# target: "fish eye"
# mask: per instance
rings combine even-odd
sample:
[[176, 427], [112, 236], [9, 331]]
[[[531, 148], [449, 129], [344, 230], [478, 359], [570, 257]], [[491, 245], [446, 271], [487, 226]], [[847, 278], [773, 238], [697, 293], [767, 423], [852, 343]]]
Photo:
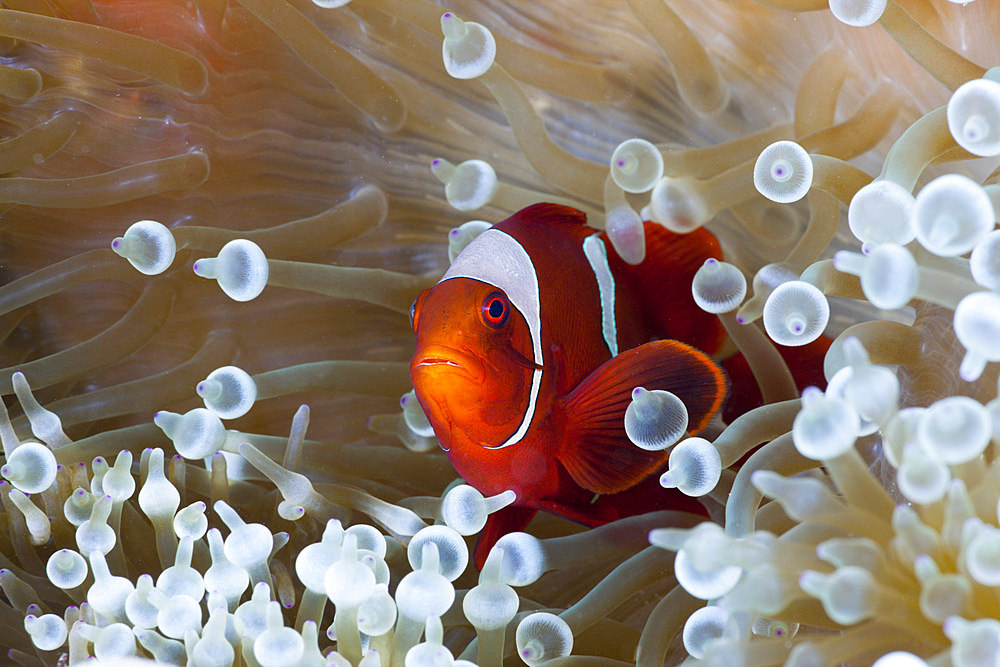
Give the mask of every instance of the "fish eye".
[[417, 296], [411, 304], [409, 311], [409, 319], [411, 328], [415, 333], [418, 319], [418, 315], [417, 311], [419, 302], [424, 292]]
[[482, 307], [482, 314], [484, 322], [492, 328], [500, 328], [505, 324], [509, 316], [511, 307], [509, 302], [504, 294], [500, 292], [493, 292], [484, 299]]

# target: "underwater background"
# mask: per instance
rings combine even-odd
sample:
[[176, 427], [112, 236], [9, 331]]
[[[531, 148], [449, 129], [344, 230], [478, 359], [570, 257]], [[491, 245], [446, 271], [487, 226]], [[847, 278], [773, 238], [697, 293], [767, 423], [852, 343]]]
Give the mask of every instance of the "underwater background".
[[[1000, 7], [994, 1], [891, 0], [872, 26], [847, 26], [819, 0], [480, 2], [357, 0], [338, 8], [300, 0], [111, 1], [5, 0], [0, 11], [0, 391], [10, 414], [0, 431], [6, 456], [0, 520], [0, 621], [12, 664], [35, 665], [134, 655], [179, 664], [344, 664], [324, 655], [335, 645], [345, 661], [398, 665], [425, 632], [426, 655], [405, 664], [447, 664], [459, 657], [481, 663], [680, 664], [690, 654], [713, 664], [867, 664], [891, 650], [907, 649], [933, 665], [992, 664], [1000, 650], [996, 370], [991, 363], [969, 383], [958, 372], [970, 343], [955, 337], [956, 304], [968, 294], [996, 289], [969, 272], [968, 247], [944, 257], [905, 238], [922, 274], [912, 293], [888, 304], [831, 259], [839, 249], [860, 253], [862, 240], [847, 223], [850, 197], [876, 175], [916, 192], [940, 175], [962, 173], [996, 206], [997, 158], [966, 153], [945, 133], [942, 108], [962, 83], [984, 77], [1000, 58]], [[517, 580], [512, 563], [536, 544], [512, 546], [494, 586], [516, 613], [493, 628], [474, 624], [462, 603], [481, 579], [465, 564], [416, 597], [444, 602], [416, 609], [399, 604], [401, 580], [436, 559], [414, 534], [445, 519], [438, 501], [457, 476], [433, 439], [408, 428], [398, 401], [410, 388], [410, 302], [448, 268], [449, 231], [473, 218], [494, 223], [539, 200], [575, 205], [598, 228], [626, 208], [707, 226], [751, 286], [741, 317], [762, 336], [763, 301], [780, 283], [806, 281], [828, 298], [830, 317], [819, 329], [836, 340], [826, 371], [891, 369], [892, 378], [845, 408], [848, 422], [866, 405], [882, 402], [836, 454], [805, 456], [793, 446], [793, 422], [805, 402], [778, 379], [758, 378], [768, 406], [714, 438], [722, 469], [708, 492], [717, 524], [649, 536], [650, 529], [693, 527], [701, 518], [670, 511], [592, 530], [543, 514], [527, 530], [546, 547], [534, 579]], [[141, 582], [190, 557], [191, 573], [240, 558], [242, 529], [227, 508], [273, 535], [245, 565], [249, 583], [213, 601], [210, 587], [160, 625], [173, 589], [160, 598]], [[754, 190], [752, 171], [760, 151], [781, 139], [830, 158], [807, 199], [778, 204]], [[510, 78], [455, 79], [442, 61], [441, 15], [447, 11], [486, 27], [496, 38], [496, 62]], [[235, 301], [201, 263], [235, 239], [251, 239], [270, 261], [266, 288]], [[665, 159], [661, 189], [629, 195], [609, 184], [610, 157], [620, 143], [634, 137], [654, 143]], [[238, 366], [256, 380], [257, 399], [245, 414], [219, 423], [205, 408], [196, 386], [224, 366]], [[347, 582], [368, 594], [322, 593], [303, 585], [297, 556], [326, 532]], [[177, 256], [148, 276], [117, 254], [132, 238], [135, 261], [149, 263], [166, 242], [124, 232], [143, 219], [170, 229]], [[499, 185], [464, 184], [430, 164], [487, 161]], [[955, 395], [977, 404], [945, 405], [940, 433], [917, 438], [918, 409]], [[984, 296], [975, 331], [1000, 332], [1000, 311]], [[475, 545], [476, 528], [439, 538], [434, 553]], [[937, 438], [982, 444], [965, 458], [935, 452]], [[11, 455], [28, 439], [50, 449], [16, 466]], [[240, 254], [232, 280], [261, 278]], [[138, 589], [147, 617], [127, 612], [125, 599]], [[839, 589], [866, 603], [859, 609], [835, 599]], [[328, 520], [379, 528], [345, 533]], [[765, 441], [766, 456], [735, 465]], [[676, 550], [685, 552], [687, 573], [675, 572]], [[463, 205], [481, 186], [493, 196]], [[139, 493], [153, 479], [165, 496]], [[703, 576], [718, 586], [678, 585]], [[750, 470], [777, 471], [750, 484]], [[809, 486], [787, 490], [781, 474]]]

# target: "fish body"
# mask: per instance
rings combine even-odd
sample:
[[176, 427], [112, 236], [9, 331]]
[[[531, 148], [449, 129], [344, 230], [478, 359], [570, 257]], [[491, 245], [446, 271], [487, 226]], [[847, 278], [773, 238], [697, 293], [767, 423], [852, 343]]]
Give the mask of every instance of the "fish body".
[[726, 336], [716, 317], [699, 310], [691, 297], [690, 280], [707, 258], [720, 256], [717, 240], [705, 229], [681, 236], [647, 222], [647, 256], [638, 266], [627, 265], [615, 252], [604, 233], [585, 225], [585, 215], [569, 207], [538, 203], [483, 232], [460, 253], [439, 283], [419, 296], [412, 311], [417, 348], [411, 363], [411, 379], [418, 399], [451, 463], [466, 482], [489, 496], [512, 488], [517, 496], [514, 506], [492, 515], [483, 535], [488, 544], [504, 533], [522, 528], [539, 508], [591, 526], [651, 508], [624, 508], [606, 500], [633, 488], [664, 467], [668, 453], [643, 451], [628, 440], [622, 424], [634, 387], [671, 390], [683, 400], [689, 412], [689, 433], [701, 432], [721, 409], [727, 395], [727, 377], [712, 357]]

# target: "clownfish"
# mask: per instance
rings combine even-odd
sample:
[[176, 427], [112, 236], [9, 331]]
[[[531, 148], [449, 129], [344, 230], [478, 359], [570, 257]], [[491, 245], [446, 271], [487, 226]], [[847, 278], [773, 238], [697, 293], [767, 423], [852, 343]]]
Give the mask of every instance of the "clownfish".
[[[718, 318], [697, 308], [689, 289], [694, 274], [708, 258], [721, 256], [716, 238], [704, 228], [682, 236], [646, 222], [646, 258], [638, 265], [627, 264], [613, 249], [605, 232], [586, 226], [586, 215], [570, 207], [537, 203], [482, 232], [456, 258], [438, 283], [418, 296], [410, 311], [418, 346], [409, 367], [416, 397], [457, 473], [486, 496], [513, 489], [515, 504], [491, 515], [477, 546], [478, 561], [501, 535], [523, 528], [539, 509], [591, 526], [657, 508], [624, 506], [612, 501], [664, 468], [669, 453], [644, 451], [629, 441], [624, 430], [624, 414], [634, 388], [665, 389], [680, 397], [688, 410], [690, 434], [699, 433], [721, 411], [728, 392], [728, 379], [713, 357], [726, 337]], [[693, 499], [657, 487], [669, 507], [695, 509]]]

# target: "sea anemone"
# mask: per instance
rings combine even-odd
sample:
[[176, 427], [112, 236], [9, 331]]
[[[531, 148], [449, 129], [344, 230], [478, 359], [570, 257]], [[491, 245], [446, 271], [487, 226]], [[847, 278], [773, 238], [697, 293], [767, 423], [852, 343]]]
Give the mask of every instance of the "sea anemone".
[[[461, 661], [650, 666], [689, 660], [728, 665], [868, 663], [901, 649], [881, 664], [992, 664], [1000, 653], [998, 486], [1000, 315], [998, 243], [1000, 102], [999, 10], [993, 2], [784, 0], [684, 3], [673, 0], [537, 2], [393, 0], [8, 1], [0, 11], [2, 162], [0, 238], [1, 413], [0, 609], [10, 661], [25, 665], [149, 659], [177, 665], [446, 665]], [[501, 539], [477, 574], [468, 553], [488, 514], [512, 502], [509, 492], [488, 498], [458, 481], [409, 391], [410, 302], [482, 228], [540, 200], [578, 207], [633, 264], [644, 258], [643, 218], [683, 233], [705, 225], [720, 239], [725, 261], [710, 260], [694, 280], [696, 302], [720, 318], [764, 405], [674, 445], [683, 408], [637, 388], [629, 428], [674, 449], [661, 484], [702, 498], [712, 519], [672, 510], [631, 517], [589, 530], [547, 515]], [[835, 340], [825, 357], [826, 387], [799, 391], [786, 363], [794, 354], [824, 333]], [[670, 423], [653, 425], [661, 404]]]

